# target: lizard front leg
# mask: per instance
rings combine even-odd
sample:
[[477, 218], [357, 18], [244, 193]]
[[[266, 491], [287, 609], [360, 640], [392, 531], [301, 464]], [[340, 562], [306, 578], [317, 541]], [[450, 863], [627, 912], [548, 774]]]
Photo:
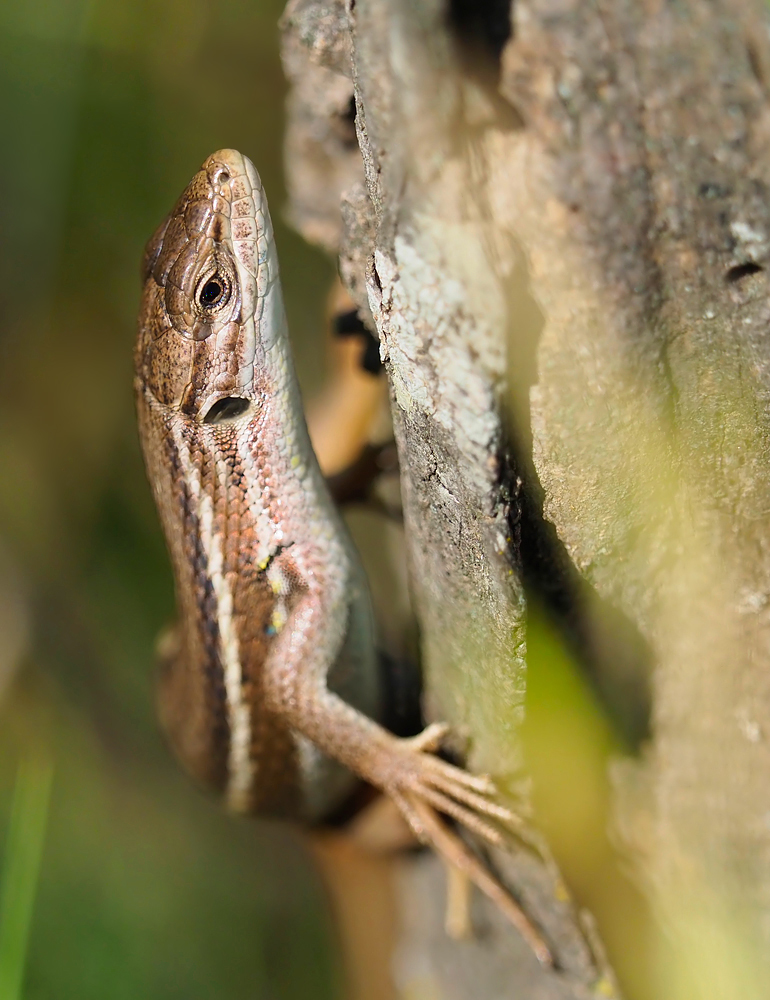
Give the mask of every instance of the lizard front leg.
[[547, 944], [511, 896], [463, 842], [439, 817], [446, 814], [492, 844], [503, 846], [503, 837], [490, 820], [516, 826], [516, 816], [498, 802], [496, 788], [489, 776], [473, 775], [434, 755], [449, 727], [434, 723], [416, 737], [399, 739], [328, 689], [326, 679], [328, 667], [343, 645], [349, 608], [330, 606], [329, 589], [311, 583], [295, 601], [265, 666], [265, 692], [272, 710], [281, 715], [292, 729], [312, 741], [316, 747], [389, 796], [399, 808], [418, 839], [431, 847], [450, 865], [466, 874], [504, 913], [524, 937], [541, 963], [550, 966], [552, 959]]

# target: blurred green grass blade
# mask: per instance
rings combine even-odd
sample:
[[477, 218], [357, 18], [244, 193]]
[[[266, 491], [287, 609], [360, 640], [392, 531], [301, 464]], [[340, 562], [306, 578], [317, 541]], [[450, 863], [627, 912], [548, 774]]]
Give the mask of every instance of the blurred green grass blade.
[[0, 887], [0, 1000], [16, 1000], [20, 999], [28, 941], [46, 826], [52, 776], [51, 764], [28, 760], [19, 764], [14, 791]]

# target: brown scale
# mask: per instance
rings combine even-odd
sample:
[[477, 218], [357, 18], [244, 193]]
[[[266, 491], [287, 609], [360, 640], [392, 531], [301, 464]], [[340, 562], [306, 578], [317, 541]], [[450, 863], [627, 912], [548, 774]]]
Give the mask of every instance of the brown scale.
[[[234, 385], [238, 367], [237, 350], [212, 366], [213, 326], [196, 315], [189, 284], [208, 256], [234, 270], [229, 248], [216, 242], [225, 234], [222, 221], [212, 209], [227, 210], [226, 200], [209, 197], [211, 186], [207, 172], [201, 170], [150, 241], [144, 254], [144, 287], [135, 355], [137, 400], [148, 471], [153, 483], [174, 570], [180, 624], [163, 642], [159, 703], [161, 717], [174, 749], [194, 778], [222, 793], [228, 785], [229, 732], [216, 600], [201, 536], [197, 501], [191, 496], [190, 469], [185, 468], [169, 426], [172, 416], [162, 408], [177, 409], [195, 418], [200, 402], [199, 394], [217, 375], [225, 392]], [[220, 503], [216, 463], [203, 445], [201, 425], [188, 419], [179, 423], [187, 450], [187, 460], [200, 477], [201, 493], [210, 495], [215, 507], [214, 530], [225, 547], [226, 567], [232, 568], [231, 585], [241, 570], [242, 537], [229, 531], [226, 497]], [[265, 577], [253, 580], [239, 601], [246, 601], [258, 636], [248, 638], [245, 654], [264, 658], [267, 639], [265, 631], [271, 620], [275, 598]], [[241, 326], [232, 320], [223, 325], [225, 345], [237, 347]], [[239, 530], [245, 520], [236, 507]], [[239, 611], [236, 623], [246, 620]], [[260, 727], [262, 743], [267, 733]]]
[[198, 517], [182, 468], [181, 459], [172, 435], [156, 436], [162, 425], [153, 423], [153, 436], [158, 447], [157, 454], [165, 454], [169, 472], [156, 480], [162, 497], [161, 509], [174, 572], [180, 623], [162, 644], [160, 679], [158, 693], [159, 713], [174, 750], [187, 770], [204, 786], [220, 792], [225, 789], [228, 777], [227, 760], [230, 734], [228, 725], [216, 613], [212, 615], [215, 600], [209, 577], [207, 559], [202, 547]]
[[299, 788], [295, 743], [284, 723], [265, 708], [262, 665], [270, 652], [273, 613], [276, 599], [265, 570], [258, 567], [258, 553], [262, 540], [257, 537], [249, 507], [242, 459], [235, 447], [227, 447], [224, 440], [229, 432], [223, 428], [217, 428], [217, 446], [228, 468], [225, 524], [223, 530], [226, 570], [232, 582], [233, 614], [239, 641], [245, 700], [251, 706], [252, 758], [256, 765], [256, 788], [251, 791], [250, 811], [272, 816], [296, 816], [300, 813]]

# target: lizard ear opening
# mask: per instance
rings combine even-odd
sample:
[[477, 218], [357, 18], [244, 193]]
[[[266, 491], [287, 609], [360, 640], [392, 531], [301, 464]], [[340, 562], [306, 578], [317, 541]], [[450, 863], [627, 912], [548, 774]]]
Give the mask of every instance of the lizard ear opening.
[[240, 397], [225, 397], [216, 401], [209, 409], [203, 418], [203, 424], [217, 424], [226, 423], [234, 420], [244, 414], [251, 407], [251, 400]]

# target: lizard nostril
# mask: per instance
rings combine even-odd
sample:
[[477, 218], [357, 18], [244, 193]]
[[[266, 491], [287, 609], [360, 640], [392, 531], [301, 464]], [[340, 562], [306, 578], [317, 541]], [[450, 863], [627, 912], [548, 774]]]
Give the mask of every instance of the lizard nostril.
[[203, 418], [203, 424], [217, 424], [229, 422], [234, 420], [245, 413], [251, 407], [251, 401], [241, 397], [225, 397], [218, 400], [212, 405]]

